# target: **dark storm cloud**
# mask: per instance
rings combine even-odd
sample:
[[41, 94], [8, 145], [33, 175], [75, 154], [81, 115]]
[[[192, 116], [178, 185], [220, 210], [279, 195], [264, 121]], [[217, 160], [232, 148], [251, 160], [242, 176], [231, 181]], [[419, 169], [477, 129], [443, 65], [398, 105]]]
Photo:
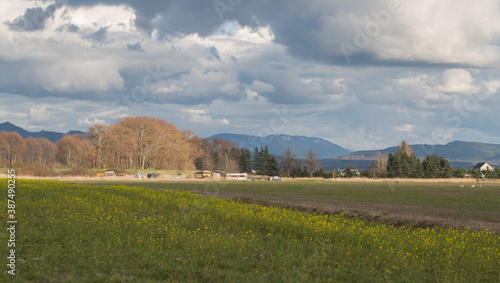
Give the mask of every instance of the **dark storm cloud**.
[[104, 26], [102, 27], [101, 27], [96, 31], [90, 34], [84, 36], [84, 38], [91, 41], [96, 44], [102, 44], [107, 42], [108, 40], [107, 36], [107, 32], [110, 27], [108, 26]]
[[59, 4], [53, 4], [44, 9], [40, 7], [30, 8], [26, 9], [24, 15], [18, 17], [11, 22], [6, 22], [7, 26], [12, 30], [21, 31], [32, 31], [43, 30], [45, 26], [48, 19], [52, 18], [55, 12], [60, 6]]
[[65, 32], [76, 33], [80, 31], [80, 29], [77, 25], [73, 24], [65, 24], [56, 29], [57, 31], [61, 32]]
[[210, 46], [212, 47], [207, 48], [207, 50], [210, 54], [212, 56], [219, 61], [221, 60], [219, 53], [216, 47], [214, 46]]
[[[362, 0], [354, 3], [339, 1], [326, 1], [314, 0], [306, 2], [296, 0], [256, 1], [232, 1], [224, 0], [202, 1], [191, 0], [147, 1], [135, 1], [127, 0], [117, 1], [107, 0], [97, 1], [69, 0], [68, 4], [74, 6], [91, 6], [99, 4], [114, 5], [124, 4], [134, 9], [136, 15], [135, 22], [136, 27], [151, 35], [155, 29], [160, 40], [170, 36], [180, 36], [195, 33], [203, 37], [211, 35], [226, 21], [237, 21], [240, 25], [254, 28], [269, 25], [275, 37], [274, 41], [287, 47], [287, 51], [294, 56], [301, 59], [320, 61], [329, 64], [353, 64], [357, 65], [370, 64], [377, 64], [379, 60], [376, 55], [369, 49], [361, 48], [352, 41], [356, 39], [355, 25], [342, 18], [346, 15], [357, 17], [369, 16], [372, 9], [378, 11], [383, 9], [387, 2]], [[346, 44], [342, 50], [341, 46], [342, 42]]]
[[[436, 36], [437, 41], [425, 36], [414, 26], [425, 25], [429, 17], [437, 19], [452, 15], [443, 14], [441, 5], [428, 3], [430, 15], [415, 12], [415, 19], [411, 20], [405, 19], [400, 13], [413, 9], [419, 5], [397, 0], [367, 0], [347, 1], [333, 0], [329, 1], [313, 0], [305, 2], [301, 0], [250, 1], [246, 0], [167, 0], [163, 1], [151, 0], [66, 0], [64, 4], [74, 7], [104, 5], [125, 5], [132, 8], [135, 13], [134, 25], [148, 35], [154, 34], [161, 40], [196, 33], [203, 37], [210, 36], [228, 21], [236, 21], [239, 25], [254, 28], [261, 26], [270, 26], [274, 36], [274, 42], [285, 46], [288, 53], [302, 60], [309, 60], [334, 65], [357, 66], [409, 67], [451, 68], [476, 66], [474, 54], [467, 59], [457, 54], [463, 54], [465, 49], [472, 54], [477, 47], [477, 52], [488, 54], [485, 46], [478, 43], [470, 43], [460, 46], [464, 42], [480, 42], [481, 40], [469, 40], [468, 36], [475, 36], [477, 32], [459, 36], [452, 36], [462, 24], [450, 24], [449, 27], [438, 29], [431, 26], [426, 28], [436, 29], [435, 33], [443, 33], [442, 37]], [[43, 29], [48, 18], [52, 17], [59, 4], [53, 4], [46, 9], [36, 8], [27, 9], [24, 15], [7, 24], [12, 29], [30, 31]], [[431, 55], [447, 48], [457, 48], [456, 52], [441, 58]], [[106, 30], [99, 30], [94, 36], [96, 42], [103, 42]], [[477, 15], [471, 12], [466, 22], [476, 19]], [[422, 50], [409, 50], [416, 45], [422, 45]], [[496, 34], [488, 28], [483, 34]], [[472, 31], [483, 24], [472, 24]], [[490, 58], [485, 58], [483, 62], [488, 62]], [[457, 43], [452, 41], [458, 37]], [[494, 37], [490, 42], [496, 42]], [[420, 43], [426, 40], [430, 42]]]
[[126, 44], [128, 50], [138, 52], [144, 52], [144, 50], [139, 42], [138, 42], [134, 44]]

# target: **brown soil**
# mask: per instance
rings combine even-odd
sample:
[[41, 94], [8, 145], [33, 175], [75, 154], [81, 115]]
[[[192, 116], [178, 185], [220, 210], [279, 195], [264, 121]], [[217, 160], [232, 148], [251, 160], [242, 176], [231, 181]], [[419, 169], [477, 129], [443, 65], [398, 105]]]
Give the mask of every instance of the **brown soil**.
[[500, 233], [500, 223], [466, 219], [450, 216], [438, 216], [439, 214], [458, 215], [462, 212], [451, 209], [426, 209], [424, 212], [421, 207], [401, 206], [400, 205], [360, 203], [350, 203], [344, 202], [335, 204], [312, 202], [290, 201], [265, 201], [252, 199], [247, 196], [235, 196], [238, 194], [222, 194], [218, 197], [263, 206], [275, 206], [300, 211], [317, 214], [338, 215], [382, 223], [398, 227], [430, 228], [437, 227], [452, 227], [464, 229], [479, 230], [485, 230]]

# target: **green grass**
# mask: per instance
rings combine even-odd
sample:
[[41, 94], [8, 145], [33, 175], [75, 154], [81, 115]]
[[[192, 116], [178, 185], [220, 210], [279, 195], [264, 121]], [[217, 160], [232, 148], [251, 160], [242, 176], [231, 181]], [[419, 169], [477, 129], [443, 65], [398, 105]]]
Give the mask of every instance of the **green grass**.
[[[420, 229], [390, 226], [339, 216], [316, 215], [274, 207], [265, 207], [196, 195], [185, 191], [172, 191], [120, 186], [91, 186], [58, 182], [18, 180], [16, 192], [16, 216], [19, 221], [16, 239], [17, 273], [15, 278], [0, 272], [0, 281], [9, 280], [47, 282], [70, 281], [104, 282], [179, 281], [305, 282], [350, 281], [378, 282], [382, 281], [439, 282], [496, 282], [500, 277], [500, 237], [488, 232], [448, 229]], [[6, 223], [6, 205], [1, 205], [0, 221]], [[214, 184], [206, 184], [196, 189], [209, 191], [216, 188]], [[7, 252], [7, 234], [3, 231], [0, 241], [6, 242], [2, 251]], [[0, 191], [6, 204], [7, 188], [2, 185]], [[242, 188], [251, 189], [254, 184], [249, 184]], [[2, 184], [7, 184], [6, 179], [0, 180]], [[193, 184], [182, 184], [184, 188]]]
[[117, 179], [110, 182], [95, 181], [86, 183], [97, 185], [114, 184], [132, 186], [137, 186], [154, 189], [185, 190], [198, 194], [226, 198], [237, 198], [254, 200], [266, 202], [279, 202], [320, 207], [328, 207], [334, 212], [336, 207], [343, 209], [364, 210], [380, 214], [385, 213], [389, 215], [395, 214], [408, 213], [423, 217], [438, 217], [469, 221], [482, 221], [496, 223], [500, 223], [500, 184], [484, 184], [481, 188], [477, 187], [473, 188], [466, 186], [462, 188], [456, 183], [415, 183], [411, 182], [391, 183], [346, 182], [316, 181], [280, 182], [180, 182], [122, 182]]

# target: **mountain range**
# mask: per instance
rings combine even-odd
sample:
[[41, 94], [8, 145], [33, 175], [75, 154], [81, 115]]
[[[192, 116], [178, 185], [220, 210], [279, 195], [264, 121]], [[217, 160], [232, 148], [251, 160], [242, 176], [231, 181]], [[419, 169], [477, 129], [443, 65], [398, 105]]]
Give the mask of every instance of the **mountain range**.
[[[290, 148], [299, 158], [303, 157], [305, 152], [311, 148], [318, 154], [322, 166], [324, 170], [341, 169], [345, 168], [350, 164], [356, 168], [366, 170], [371, 162], [379, 151], [388, 155], [397, 153], [397, 146], [379, 150], [367, 150], [351, 152], [348, 150], [335, 144], [320, 138], [300, 136], [278, 135], [272, 135], [265, 137], [261, 137], [227, 133], [212, 136], [209, 138], [219, 138], [230, 141], [243, 148], [247, 148], [252, 151], [255, 147], [268, 146], [270, 154], [277, 156], [281, 154], [286, 148]], [[411, 145], [417, 158], [423, 159], [428, 155], [433, 155], [442, 156], [451, 162], [452, 168], [471, 168], [480, 162], [487, 162], [494, 166], [500, 164], [500, 144], [491, 144], [475, 142], [458, 141], [454, 141], [444, 145], [433, 145], [421, 144]]]
[[69, 131], [68, 133], [64, 133], [48, 131], [30, 132], [9, 122], [5, 122], [0, 124], [0, 132], [4, 131], [9, 132], [16, 132], [20, 134], [24, 139], [31, 137], [36, 138], [45, 138], [49, 140], [54, 143], [60, 140], [64, 135], [69, 134], [71, 135], [76, 134], [85, 134], [84, 132], [78, 131]]
[[318, 154], [319, 158], [324, 159], [334, 158], [344, 156], [352, 152], [351, 151], [321, 138], [300, 136], [280, 135], [270, 135], [265, 137], [251, 136], [247, 135], [222, 133], [212, 136], [208, 138], [218, 138], [230, 141], [232, 142], [241, 148], [248, 148], [252, 153], [257, 146], [258, 148], [267, 146], [271, 155], [280, 155], [285, 149], [290, 148], [295, 153], [298, 158], [302, 158], [309, 149], [313, 149]]
[[[442, 156], [450, 161], [457, 162], [487, 162], [500, 163], [500, 144], [489, 144], [476, 142], [454, 141], [444, 145], [438, 145], [416, 144], [411, 146], [417, 158], [423, 158], [429, 155], [433, 155]], [[397, 152], [397, 147], [391, 147], [381, 150], [356, 151], [342, 157], [342, 159], [355, 160], [373, 160], [378, 151], [385, 153], [386, 155]]]
[[[442, 156], [446, 159], [449, 160], [453, 168], [470, 168], [480, 162], [487, 162], [492, 165], [500, 165], [500, 144], [491, 144], [476, 142], [458, 141], [454, 141], [443, 145], [416, 144], [411, 146], [417, 158], [423, 159], [428, 155], [433, 155]], [[379, 150], [374, 150], [356, 151], [341, 157], [336, 161], [331, 160], [323, 165], [334, 170], [336, 165], [343, 164], [347, 161], [349, 161], [351, 165], [358, 164], [359, 168], [367, 167], [370, 161], [375, 159], [376, 154], [380, 151], [386, 154], [386, 156], [391, 153], [393, 154], [397, 152], [397, 146]]]
[[[254, 149], [267, 146], [271, 155], [275, 156], [280, 155], [285, 149], [289, 148], [295, 153], [298, 158], [302, 158], [307, 150], [312, 149], [317, 153], [324, 170], [329, 170], [343, 168], [350, 164], [359, 169], [367, 169], [371, 161], [375, 159], [377, 152], [382, 152], [386, 154], [397, 152], [397, 146], [379, 150], [365, 150], [352, 152], [340, 146], [321, 138], [313, 137], [282, 135], [270, 135], [266, 137], [262, 137], [238, 134], [223, 133], [214, 135], [208, 138], [219, 138], [230, 141], [242, 148], [248, 148], [252, 153]], [[491, 165], [496, 166], [500, 165], [500, 144], [491, 144], [476, 142], [458, 141], [454, 141], [444, 145], [435, 145], [419, 144], [411, 145], [416, 156], [421, 159], [429, 155], [433, 155], [442, 156], [449, 160], [453, 168], [470, 168], [480, 162], [487, 162]], [[78, 131], [71, 131], [64, 133], [48, 131], [30, 132], [9, 122], [0, 123], [0, 131], [17, 132], [24, 138], [32, 137], [36, 138], [39, 137], [46, 138], [52, 142], [56, 142], [62, 138], [65, 134], [85, 134], [84, 132]]]

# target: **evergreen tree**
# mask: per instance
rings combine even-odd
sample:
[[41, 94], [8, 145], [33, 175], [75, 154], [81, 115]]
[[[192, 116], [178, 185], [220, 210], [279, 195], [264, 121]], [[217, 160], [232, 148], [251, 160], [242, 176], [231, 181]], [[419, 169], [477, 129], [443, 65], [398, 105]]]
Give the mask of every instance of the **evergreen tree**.
[[387, 173], [386, 173], [388, 177], [394, 177], [394, 170], [395, 172], [394, 165], [394, 155], [393, 157], [392, 153], [389, 153], [387, 161]]
[[420, 159], [416, 159], [415, 168], [415, 176], [414, 174], [413, 178], [424, 178], [424, 171], [422, 161], [421, 163]]
[[355, 169], [355, 167], [350, 164], [348, 164], [348, 165], [345, 169], [344, 171], [345, 173], [344, 177], [346, 178], [350, 178], [355, 177], [355, 173], [353, 169]]
[[440, 173], [440, 178], [449, 178], [453, 177], [453, 170], [448, 160], [444, 159], [441, 155], [440, 160], [440, 169], [441, 169]]
[[263, 175], [267, 175], [267, 169], [268, 171], [267, 164], [268, 166], [267, 161], [268, 149], [266, 152], [267, 146], [264, 149], [261, 145], [261, 149], [259, 153], [259, 158], [261, 162], [261, 169], [259, 174]]
[[277, 160], [272, 155], [268, 155], [267, 158], [267, 167], [266, 165], [267, 170], [266, 175], [273, 176], [279, 176], [280, 174], [280, 169]]
[[280, 169], [277, 160], [270, 154], [267, 146], [265, 146], [265, 147], [262, 154], [262, 158], [264, 165], [264, 174], [270, 176], [272, 176], [279, 175], [280, 171]]
[[393, 176], [396, 177], [402, 177], [403, 173], [403, 170], [401, 158], [402, 155], [400, 153], [396, 153], [394, 156], [393, 161], [393, 165], [392, 163], [393, 169]]
[[429, 155], [423, 160], [424, 176], [426, 178], [437, 178], [441, 177], [441, 165], [439, 157], [438, 157], [434, 155]]
[[262, 163], [261, 154], [259, 151], [258, 147], [257, 146], [254, 150], [253, 163], [253, 169], [256, 170], [257, 174], [261, 174], [262, 172], [263, 167]]
[[245, 148], [241, 148], [240, 151], [240, 160], [239, 164], [241, 172], [247, 172], [245, 173], [251, 172], [252, 162], [252, 157], [249, 150]]
[[456, 178], [464, 178], [467, 173], [467, 170], [464, 168], [458, 168], [460, 169], [453, 170], [453, 177]]
[[295, 166], [291, 171], [290, 176], [294, 178], [297, 177], [309, 177], [309, 172], [305, 169], [307, 168], [302, 169], [299, 163], [296, 168]]

